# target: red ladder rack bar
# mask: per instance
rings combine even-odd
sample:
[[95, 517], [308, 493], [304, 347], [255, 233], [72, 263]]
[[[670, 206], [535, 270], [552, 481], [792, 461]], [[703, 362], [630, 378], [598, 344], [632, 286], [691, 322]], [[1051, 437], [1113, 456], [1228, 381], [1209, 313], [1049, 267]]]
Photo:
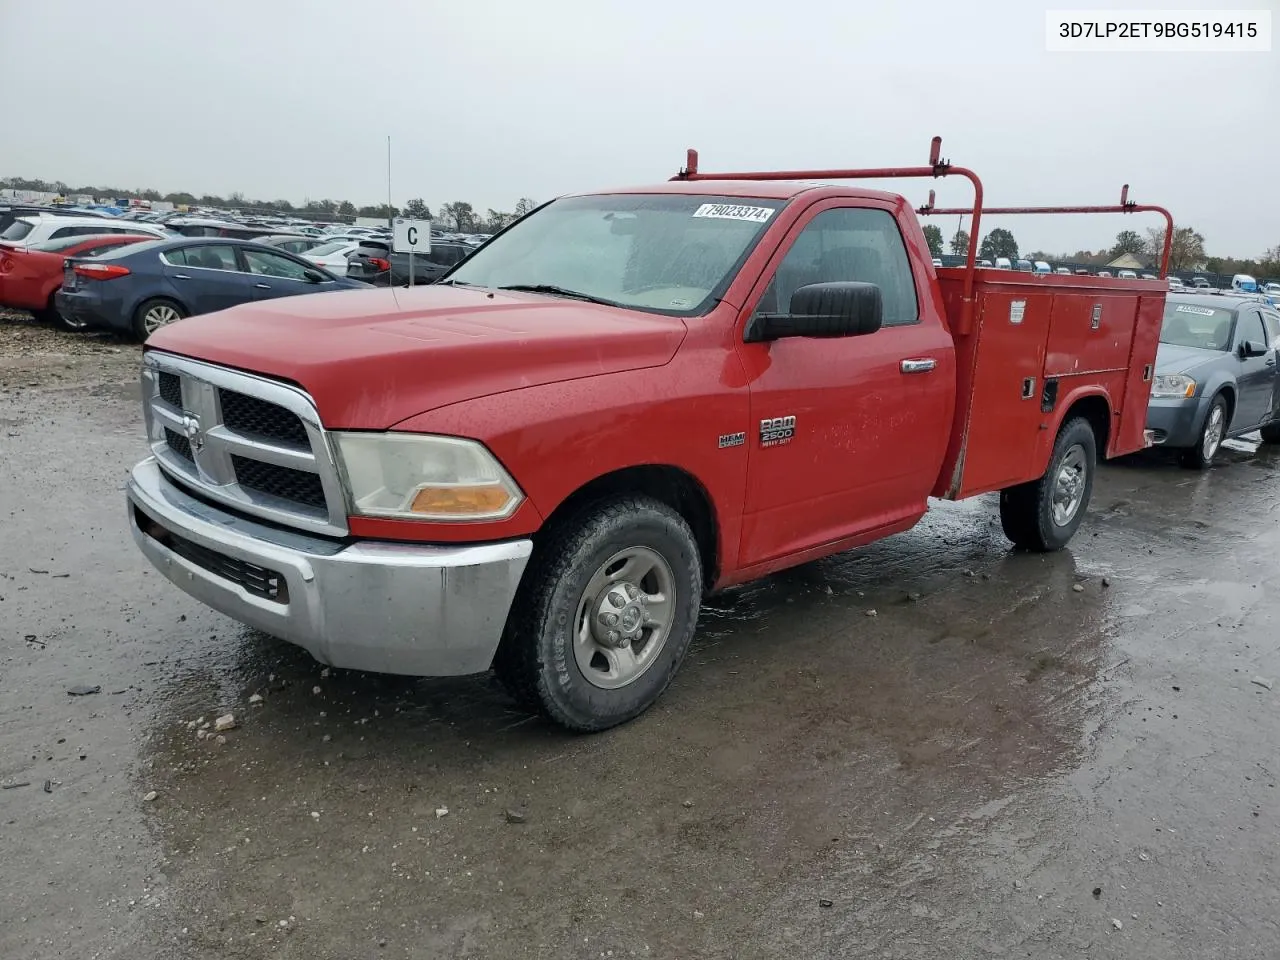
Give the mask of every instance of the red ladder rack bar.
[[[670, 180], [697, 181], [757, 180], [762, 181], [875, 179], [934, 178], [949, 176], [961, 176], [967, 178], [974, 186], [974, 207], [962, 212], [971, 214], [971, 235], [976, 238], [979, 234], [983, 195], [982, 182], [975, 172], [966, 168], [951, 165], [949, 161], [941, 158], [941, 136], [932, 139], [928, 166], [915, 167], [733, 172], [727, 173], [703, 173], [698, 168], [698, 152], [693, 149], [688, 149], [686, 166]], [[971, 241], [967, 257], [961, 312], [956, 333], [970, 333], [974, 299], [973, 291], [976, 269], [976, 243]]]
[[[1173, 218], [1166, 208], [1155, 205], [1139, 204], [1128, 200], [1129, 184], [1122, 186], [1120, 205], [1084, 206], [1006, 207], [985, 207], [983, 213], [995, 215], [1014, 214], [1134, 213], [1151, 212], [1162, 214], [1166, 222], [1166, 231], [1161, 260], [1160, 275], [1162, 279], [1167, 276], [1174, 230]], [[919, 216], [968, 214], [966, 208], [942, 208], [934, 206], [934, 192], [930, 190], [929, 202], [915, 211]], [[974, 245], [971, 241], [970, 260], [971, 265]]]

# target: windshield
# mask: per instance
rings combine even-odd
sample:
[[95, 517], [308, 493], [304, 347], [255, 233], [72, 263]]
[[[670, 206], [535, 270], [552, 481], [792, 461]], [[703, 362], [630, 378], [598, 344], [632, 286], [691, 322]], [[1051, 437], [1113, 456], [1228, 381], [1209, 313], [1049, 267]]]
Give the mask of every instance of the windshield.
[[532, 287], [553, 288], [629, 308], [676, 315], [694, 315], [705, 312], [727, 286], [769, 222], [786, 201], [683, 194], [620, 194], [564, 198], [547, 205], [490, 241], [450, 273], [445, 281], [489, 287]]
[[1220, 351], [1228, 350], [1231, 340], [1234, 317], [1234, 311], [1230, 309], [1179, 303], [1167, 303], [1160, 336], [1160, 343]]

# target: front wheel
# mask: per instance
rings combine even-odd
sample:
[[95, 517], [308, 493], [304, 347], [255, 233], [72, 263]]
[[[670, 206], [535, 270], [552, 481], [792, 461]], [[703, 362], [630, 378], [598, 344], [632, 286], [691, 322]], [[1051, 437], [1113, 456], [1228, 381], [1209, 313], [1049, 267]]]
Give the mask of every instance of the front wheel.
[[1213, 458], [1219, 450], [1227, 429], [1228, 416], [1226, 399], [1220, 394], [1215, 396], [1211, 404], [1195, 446], [1184, 450], [1181, 455], [1181, 462], [1187, 468], [1197, 470], [1207, 470], [1212, 464]]
[[1002, 527], [1007, 537], [1019, 548], [1040, 552], [1056, 551], [1067, 545], [1083, 520], [1091, 495], [1097, 459], [1095, 435], [1089, 421], [1083, 418], [1074, 418], [1061, 428], [1045, 474], [1037, 480], [1000, 491], [1000, 510]]
[[702, 571], [698, 547], [687, 522], [667, 505], [647, 497], [629, 495], [598, 503], [560, 525], [535, 552], [513, 607], [494, 664], [498, 677], [514, 698], [569, 729], [582, 732], [603, 730], [639, 716], [662, 695], [682, 663], [693, 635], [701, 601]]

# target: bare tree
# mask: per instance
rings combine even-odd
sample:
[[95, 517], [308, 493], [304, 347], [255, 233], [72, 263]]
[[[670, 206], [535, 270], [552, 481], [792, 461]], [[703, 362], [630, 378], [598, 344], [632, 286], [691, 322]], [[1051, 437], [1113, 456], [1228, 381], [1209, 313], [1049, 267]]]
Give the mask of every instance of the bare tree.
[[[1188, 226], [1174, 230], [1170, 252], [1169, 269], [1175, 271], [1192, 270], [1205, 261], [1206, 256], [1203, 236]], [[1158, 265], [1162, 256], [1165, 237], [1165, 231], [1158, 228], [1150, 228], [1147, 232], [1146, 251]]]

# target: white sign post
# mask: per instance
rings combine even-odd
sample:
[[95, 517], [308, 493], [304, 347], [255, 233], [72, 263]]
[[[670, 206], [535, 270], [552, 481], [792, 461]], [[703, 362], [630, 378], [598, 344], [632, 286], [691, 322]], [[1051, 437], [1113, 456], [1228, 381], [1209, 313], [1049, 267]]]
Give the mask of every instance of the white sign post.
[[430, 253], [430, 220], [414, 220], [398, 217], [393, 221], [393, 231], [392, 248], [393, 252], [409, 254], [409, 286], [414, 285], [414, 256], [415, 252]]

